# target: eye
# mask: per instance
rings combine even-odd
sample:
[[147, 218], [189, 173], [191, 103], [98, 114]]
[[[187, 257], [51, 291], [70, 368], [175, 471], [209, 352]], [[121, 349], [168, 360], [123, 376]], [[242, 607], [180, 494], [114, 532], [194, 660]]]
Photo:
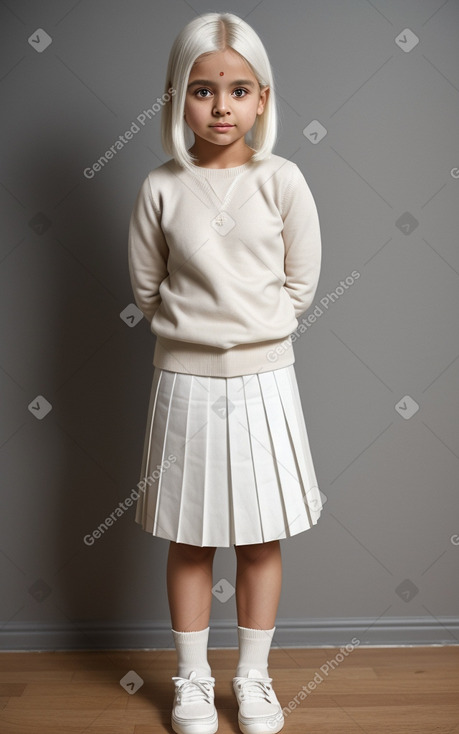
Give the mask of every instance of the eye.
[[[211, 93], [209, 89], [205, 88], [201, 88], [194, 91], [194, 96], [203, 99], [207, 98]], [[238, 88], [233, 91], [237, 98], [242, 98], [250, 92], [244, 88]], [[202, 93], [209, 93], [203, 95]]]
[[[200, 96], [200, 93], [203, 92], [209, 92], [209, 90], [205, 88], [203, 88], [196, 90], [195, 95], [196, 96]], [[202, 97], [200, 98], [204, 98], [206, 97]]]

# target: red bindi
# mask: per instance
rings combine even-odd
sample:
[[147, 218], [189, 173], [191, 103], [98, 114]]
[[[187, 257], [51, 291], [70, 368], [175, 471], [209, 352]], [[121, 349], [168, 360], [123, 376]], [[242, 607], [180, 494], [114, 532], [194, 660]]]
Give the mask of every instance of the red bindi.
[[220, 76], [223, 76], [224, 74], [224, 72], [220, 72]]

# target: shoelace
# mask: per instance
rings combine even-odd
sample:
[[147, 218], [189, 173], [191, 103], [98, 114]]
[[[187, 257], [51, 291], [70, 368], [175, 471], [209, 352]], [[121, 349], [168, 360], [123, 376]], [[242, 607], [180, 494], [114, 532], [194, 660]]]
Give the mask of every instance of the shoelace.
[[272, 703], [270, 696], [272, 678], [246, 678], [244, 677], [236, 681], [237, 685], [241, 692], [240, 696], [241, 700], [248, 698], [261, 698], [266, 700], [270, 703]]
[[207, 703], [211, 703], [211, 691], [216, 679], [212, 677], [196, 677], [194, 670], [189, 679], [178, 676], [173, 676], [172, 679], [175, 685], [178, 690], [177, 695], [177, 703], [201, 699], [202, 699], [203, 695]]

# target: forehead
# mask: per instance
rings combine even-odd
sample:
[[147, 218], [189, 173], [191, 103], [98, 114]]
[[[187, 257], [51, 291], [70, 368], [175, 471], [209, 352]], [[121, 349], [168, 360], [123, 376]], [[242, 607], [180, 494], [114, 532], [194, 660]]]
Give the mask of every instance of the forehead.
[[197, 58], [194, 63], [190, 72], [190, 80], [194, 76], [207, 74], [207, 76], [212, 75], [218, 76], [222, 70], [225, 76], [228, 74], [236, 74], [240, 73], [255, 79], [255, 77], [249, 65], [244, 58], [231, 48], [221, 51], [204, 54]]

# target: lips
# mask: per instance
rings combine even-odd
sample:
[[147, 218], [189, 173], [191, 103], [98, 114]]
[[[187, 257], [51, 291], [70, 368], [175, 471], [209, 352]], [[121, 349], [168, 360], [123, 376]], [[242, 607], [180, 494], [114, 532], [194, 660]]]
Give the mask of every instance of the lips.
[[234, 126], [235, 125], [225, 124], [216, 124], [211, 126], [212, 127], [226, 127], [230, 128]]

